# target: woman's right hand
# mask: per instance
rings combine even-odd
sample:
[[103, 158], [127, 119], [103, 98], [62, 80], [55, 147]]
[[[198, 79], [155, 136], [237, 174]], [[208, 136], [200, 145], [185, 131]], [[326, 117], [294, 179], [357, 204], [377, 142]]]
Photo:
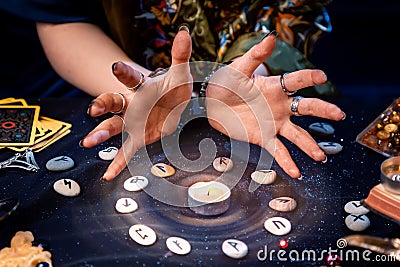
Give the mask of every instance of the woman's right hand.
[[103, 180], [112, 180], [126, 167], [127, 163], [141, 147], [159, 140], [162, 136], [171, 134], [176, 130], [181, 115], [191, 97], [192, 89], [192, 79], [188, 63], [191, 53], [191, 38], [186, 27], [181, 27], [174, 40], [172, 48], [172, 65], [166, 73], [153, 78], [141, 76], [140, 72], [121, 62], [113, 64], [113, 72], [119, 81], [128, 87], [133, 87], [140, 83], [140, 79], [144, 79], [144, 83], [137, 91], [127, 92], [127, 94], [107, 93], [102, 94], [94, 100], [88, 110], [89, 115], [95, 117], [111, 112], [121, 112], [121, 115], [111, 117], [103, 121], [80, 142], [81, 146], [88, 148], [96, 146], [107, 140], [111, 137], [121, 133], [124, 127], [127, 137], [118, 153], [107, 169], [103, 176]]

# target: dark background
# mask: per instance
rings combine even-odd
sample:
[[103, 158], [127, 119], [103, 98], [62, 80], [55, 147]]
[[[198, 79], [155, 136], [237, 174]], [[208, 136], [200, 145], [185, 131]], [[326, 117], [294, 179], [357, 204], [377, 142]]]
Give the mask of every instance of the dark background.
[[367, 97], [376, 98], [383, 94], [387, 94], [400, 97], [398, 66], [400, 59], [399, 45], [397, 40], [400, 32], [399, 26], [400, 3], [396, 1], [342, 1], [334, 0], [328, 8], [333, 28], [331, 33], [321, 38], [317, 43], [313, 54], [310, 59], [317, 67], [326, 71], [328, 77], [345, 95], [354, 96], [362, 94]]
[[[316, 44], [314, 52], [310, 59], [317, 67], [326, 71], [330, 80], [347, 96], [356, 96], [362, 94], [366, 97], [374, 98], [384, 95], [399, 96], [400, 89], [398, 82], [398, 62], [400, 62], [400, 53], [398, 49], [397, 37], [400, 32], [398, 25], [400, 12], [400, 3], [396, 1], [346, 1], [334, 0], [327, 8], [331, 18], [333, 29], [331, 33], [321, 38]], [[0, 43], [0, 52], [1, 66], [0, 76], [1, 84], [0, 97], [10, 97], [10, 90], [14, 93], [13, 97], [28, 97], [27, 93], [33, 89], [39, 91], [44, 88], [50, 89], [41, 97], [51, 96], [51, 88], [66, 87], [64, 96], [77, 96], [77, 91], [70, 93], [70, 86], [62, 81], [55, 79], [56, 74], [50, 71], [51, 67], [45, 58], [36, 35], [34, 24], [24, 21], [18, 20], [0, 10], [0, 35], [2, 39]], [[24, 69], [24, 73], [19, 72]]]

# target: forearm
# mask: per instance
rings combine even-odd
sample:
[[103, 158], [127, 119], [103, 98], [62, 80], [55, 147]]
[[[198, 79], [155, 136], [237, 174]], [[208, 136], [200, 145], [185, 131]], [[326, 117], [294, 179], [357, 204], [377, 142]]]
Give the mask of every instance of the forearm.
[[123, 61], [131, 65], [140, 71], [146, 76], [150, 71], [132, 61], [102, 30], [93, 24], [85, 23], [73, 23], [59, 24], [37, 23], [37, 29], [39, 37], [45, 52], [50, 62], [57, 73], [67, 81], [89, 94], [95, 96], [105, 92], [121, 92], [126, 93], [126, 87], [118, 81], [113, 74], [111, 67], [114, 62]]

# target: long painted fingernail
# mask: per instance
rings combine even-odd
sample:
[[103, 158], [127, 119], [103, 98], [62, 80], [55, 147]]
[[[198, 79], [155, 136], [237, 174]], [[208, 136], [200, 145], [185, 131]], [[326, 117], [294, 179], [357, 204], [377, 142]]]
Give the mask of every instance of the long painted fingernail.
[[114, 62], [112, 65], [112, 71], [114, 72], [117, 66], [117, 64], [120, 62]]
[[346, 119], [346, 115], [343, 111], [343, 116], [341, 120], [345, 120]]
[[328, 157], [326, 155], [325, 158], [322, 162], [322, 163], [326, 163], [328, 161]]
[[83, 143], [84, 139], [80, 140], [78, 144], [80, 146], [78, 147], [84, 148]]
[[190, 32], [189, 28], [187, 24], [181, 24], [183, 25], [179, 26], [178, 31], [182, 31], [183, 30], [189, 33], [190, 33]]
[[276, 30], [272, 30], [274, 31], [271, 31], [262, 38], [262, 40], [263, 40], [269, 36], [272, 35], [274, 35], [276, 39], [278, 35], [278, 32]]
[[91, 107], [92, 109], [93, 104], [92, 103], [90, 104], [89, 105], [86, 113], [89, 115], [90, 115]]

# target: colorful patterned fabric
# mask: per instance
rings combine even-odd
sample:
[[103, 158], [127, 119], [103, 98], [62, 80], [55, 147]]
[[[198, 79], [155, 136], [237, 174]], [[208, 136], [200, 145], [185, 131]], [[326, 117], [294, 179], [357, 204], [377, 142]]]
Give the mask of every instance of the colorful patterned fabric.
[[[279, 40], [273, 56], [265, 63], [271, 74], [279, 74], [286, 71], [293, 71], [304, 68], [316, 68], [308, 59], [312, 52], [316, 41], [324, 34], [332, 30], [328, 14], [325, 8], [332, 0], [291, 0], [279, 1], [263, 0], [215, 1], [205, 0], [201, 1], [185, 0], [143, 0], [139, 1], [119, 0], [103, 0], [103, 4], [110, 28], [112, 34], [131, 58], [150, 69], [154, 70], [159, 67], [168, 67], [171, 63], [170, 52], [173, 39], [180, 25], [185, 24], [189, 26], [193, 42], [192, 61], [210, 61], [225, 62], [230, 60], [234, 57], [243, 55], [249, 48], [261, 40], [264, 35], [273, 30], [277, 30]], [[329, 83], [318, 90], [321, 94], [335, 94], [338, 90]]]

